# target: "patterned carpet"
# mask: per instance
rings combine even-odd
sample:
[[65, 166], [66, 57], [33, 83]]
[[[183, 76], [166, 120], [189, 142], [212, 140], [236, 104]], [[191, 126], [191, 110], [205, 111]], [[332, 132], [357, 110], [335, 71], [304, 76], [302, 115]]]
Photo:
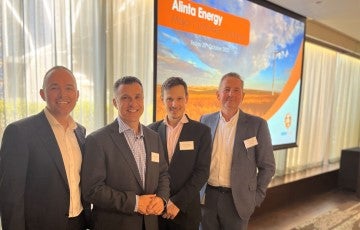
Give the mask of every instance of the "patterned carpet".
[[293, 230], [351, 230], [360, 230], [360, 203], [351, 206], [344, 209], [338, 209], [332, 210], [315, 218], [304, 223], [297, 227], [293, 228]]

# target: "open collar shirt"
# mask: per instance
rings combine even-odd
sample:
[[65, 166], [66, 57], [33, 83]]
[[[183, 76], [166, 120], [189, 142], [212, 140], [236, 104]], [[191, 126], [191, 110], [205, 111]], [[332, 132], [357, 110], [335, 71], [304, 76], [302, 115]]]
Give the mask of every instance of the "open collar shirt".
[[189, 121], [186, 115], [184, 114], [180, 121], [178, 123], [175, 127], [173, 127], [169, 124], [167, 120], [167, 116], [165, 117], [164, 122], [166, 126], [167, 146], [169, 162], [171, 162], [178, 140], [184, 124], [189, 122]]
[[69, 127], [65, 130], [64, 128], [48, 110], [46, 107], [44, 110], [46, 118], [47, 118], [53, 131], [60, 150], [65, 168], [66, 173], [70, 191], [70, 196], [69, 217], [76, 217], [81, 213], [83, 209], [81, 201], [80, 182], [80, 173], [81, 169], [82, 157], [80, 147], [75, 134], [75, 130], [77, 126], [74, 120], [70, 116]]
[[236, 128], [239, 116], [239, 111], [227, 122], [220, 111], [219, 113], [220, 119], [216, 131], [213, 143], [212, 155], [210, 167], [210, 175], [208, 181], [209, 184], [213, 186], [218, 186], [227, 187], [231, 188], [230, 178], [233, 153], [233, 149], [236, 131]]
[[117, 121], [118, 119], [119, 129], [119, 133], [124, 133], [125, 137], [136, 162], [140, 175], [142, 181], [142, 185], [144, 189], [145, 187], [145, 183], [146, 163], [146, 153], [144, 140], [143, 129], [141, 124], [139, 124], [140, 128], [140, 130], [139, 134], [136, 134], [133, 129], [132, 129], [124, 122], [118, 116]]

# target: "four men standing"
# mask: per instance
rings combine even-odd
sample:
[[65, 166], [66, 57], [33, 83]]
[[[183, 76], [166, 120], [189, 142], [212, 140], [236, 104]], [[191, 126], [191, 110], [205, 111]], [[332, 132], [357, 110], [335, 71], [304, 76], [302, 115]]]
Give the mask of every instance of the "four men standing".
[[[136, 77], [128, 76], [121, 78], [115, 82], [113, 104], [118, 111], [118, 116], [114, 122], [88, 135], [85, 142], [85, 128], [74, 122], [70, 115], [79, 96], [74, 75], [64, 67], [54, 67], [46, 73], [40, 95], [47, 104], [46, 108], [38, 114], [10, 124], [4, 132], [0, 153], [0, 207], [3, 230], [41, 229], [80, 230], [89, 228], [90, 203], [93, 203], [92, 216], [92, 229], [106, 230], [117, 229], [192, 229], [197, 230], [201, 221], [203, 229], [247, 229], [248, 221], [256, 206], [259, 206], [265, 197], [267, 187], [275, 171], [275, 163], [269, 130], [265, 120], [245, 113], [240, 108], [244, 96], [242, 79], [237, 73], [228, 73], [222, 77], [217, 94], [221, 107], [219, 112], [201, 116], [201, 123], [190, 119], [184, 112], [188, 99], [188, 91], [186, 83], [181, 78], [171, 77], [162, 84], [161, 97], [167, 112], [165, 118], [146, 127], [139, 122], [144, 109], [144, 96], [142, 84]], [[207, 182], [203, 205], [201, 212], [199, 191]], [[87, 203], [83, 201], [80, 190], [80, 167], [81, 169], [81, 191]], [[85, 155], [82, 161], [82, 148], [85, 147]]]

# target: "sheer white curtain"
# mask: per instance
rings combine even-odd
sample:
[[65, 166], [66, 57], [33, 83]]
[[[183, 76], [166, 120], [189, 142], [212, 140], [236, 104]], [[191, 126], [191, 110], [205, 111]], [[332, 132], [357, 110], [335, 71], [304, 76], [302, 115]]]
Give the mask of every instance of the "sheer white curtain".
[[[104, 87], [96, 87], [101, 85], [104, 80], [105, 67], [101, 63], [105, 56], [101, 46], [101, 35], [105, 36], [102, 13], [101, 0], [92, 1], [78, 0], [58, 0], [54, 1], [44, 0], [33, 1], [15, 0], [3, 0], [0, 4], [1, 35], [0, 50], [1, 54], [0, 69], [0, 122], [1, 135], [6, 125], [13, 121], [39, 112], [45, 105], [39, 95], [43, 77], [47, 70], [55, 65], [64, 65], [73, 71], [78, 81], [78, 87], [80, 91], [79, 103], [74, 112], [75, 119], [87, 126], [88, 130], [94, 129], [95, 124], [99, 122], [104, 123]], [[99, 94], [95, 96], [94, 87]]]
[[77, 79], [80, 96], [79, 101], [74, 110], [74, 117], [81, 123], [86, 126], [88, 133], [103, 126], [106, 123], [105, 116], [107, 108], [106, 97], [106, 46], [105, 41], [106, 35], [105, 26], [106, 22], [105, 17], [106, 9], [104, 4], [108, 1], [96, 0], [73, 0], [71, 3], [71, 22], [68, 26], [70, 29], [72, 47], [71, 56], [67, 54], [71, 62], [73, 71]]
[[[145, 99], [144, 113], [141, 119], [144, 124], [152, 123], [153, 114], [153, 76], [154, 72], [153, 68], [154, 64], [154, 0], [137, 0], [132, 1], [126, 0], [112, 0], [107, 6], [107, 36], [106, 38], [107, 62], [106, 66], [108, 79], [108, 97], [107, 101], [110, 102], [113, 94], [111, 85], [119, 78], [126, 75], [132, 75], [137, 77], [142, 81]], [[112, 121], [117, 114], [112, 105], [109, 105], [108, 122]]]
[[331, 116], [331, 121], [329, 145], [329, 159], [331, 162], [339, 160], [341, 149], [360, 146], [360, 60], [343, 54], [337, 54], [337, 62], [336, 77], [333, 82], [336, 86], [332, 96], [333, 106]]
[[305, 42], [305, 50], [302, 89], [302, 98], [300, 112], [298, 138], [298, 147], [287, 150], [285, 173], [290, 173], [317, 166], [328, 164], [329, 160], [338, 161], [341, 149], [357, 146], [359, 145], [360, 132], [359, 119], [360, 115], [359, 102], [359, 76], [360, 61], [338, 53], [332, 50], [307, 42]]
[[12, 1], [6, 0], [1, 2], [1, 51], [2, 53], [1, 68], [3, 84], [1, 90], [1, 100], [4, 106], [1, 111], [1, 131], [10, 122], [34, 113], [38, 111], [42, 107], [41, 103], [41, 99], [38, 94], [42, 80], [42, 76], [45, 72], [47, 67], [51, 66], [55, 59], [54, 55], [51, 54], [53, 50], [51, 44], [54, 39], [54, 35], [50, 18], [52, 14], [49, 10], [48, 2], [37, 2], [37, 4], [29, 4], [23, 1]]

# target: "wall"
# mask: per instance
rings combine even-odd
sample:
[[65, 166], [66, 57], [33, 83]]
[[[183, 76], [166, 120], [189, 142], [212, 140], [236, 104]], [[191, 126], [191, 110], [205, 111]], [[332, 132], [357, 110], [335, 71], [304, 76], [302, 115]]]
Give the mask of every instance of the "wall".
[[320, 23], [310, 19], [308, 19], [306, 23], [306, 39], [310, 41], [342, 52], [346, 54], [360, 58], [360, 41], [359, 41], [340, 32], [324, 25]]

